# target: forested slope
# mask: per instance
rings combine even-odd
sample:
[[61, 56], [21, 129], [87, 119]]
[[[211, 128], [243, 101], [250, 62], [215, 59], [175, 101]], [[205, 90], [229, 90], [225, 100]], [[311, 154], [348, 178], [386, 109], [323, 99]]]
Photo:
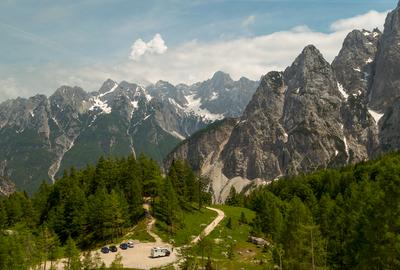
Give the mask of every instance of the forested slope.
[[262, 235], [269, 239], [273, 245], [276, 263], [280, 264], [279, 253], [285, 269], [400, 269], [400, 153], [392, 153], [376, 160], [365, 162], [339, 169], [324, 170], [311, 174], [275, 181], [271, 184], [252, 193], [247, 202], [248, 206], [258, 213], [253, 225], [254, 234]]
[[194, 205], [200, 208], [210, 197], [203, 192], [203, 186], [199, 179], [184, 162], [172, 162], [169, 173], [165, 178], [156, 162], [142, 155], [136, 160], [132, 155], [127, 158], [115, 159], [100, 158], [95, 166], [89, 166], [82, 170], [72, 169], [53, 185], [43, 183], [37, 193], [30, 198], [26, 193], [16, 192], [8, 197], [0, 200], [0, 269], [28, 269], [39, 264], [45, 260], [52, 261], [62, 257], [75, 261], [77, 265], [70, 269], [80, 269], [79, 250], [85, 250], [116, 241], [144, 217], [143, 198], [149, 198], [152, 203], [153, 214], [173, 232], [183, 226], [181, 219], [185, 212], [194, 209]]

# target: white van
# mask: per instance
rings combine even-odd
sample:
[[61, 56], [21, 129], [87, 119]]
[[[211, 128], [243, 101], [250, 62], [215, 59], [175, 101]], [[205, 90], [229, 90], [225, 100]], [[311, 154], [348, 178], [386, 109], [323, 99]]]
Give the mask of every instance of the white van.
[[163, 257], [170, 256], [170, 252], [171, 253], [169, 249], [168, 248], [160, 247], [153, 247], [151, 250], [151, 256], [152, 258]]

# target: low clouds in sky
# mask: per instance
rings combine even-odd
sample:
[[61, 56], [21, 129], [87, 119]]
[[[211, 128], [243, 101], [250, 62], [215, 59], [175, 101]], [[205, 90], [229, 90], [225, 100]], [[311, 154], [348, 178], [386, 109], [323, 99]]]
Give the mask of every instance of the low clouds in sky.
[[[29, 74], [30, 78], [41, 78], [39, 82], [29, 81], [21, 81], [17, 84], [13, 78], [7, 78], [7, 90], [0, 89], [0, 100], [20, 95], [25, 96], [28, 92], [33, 95], [37, 89], [48, 89], [47, 94], [54, 92], [55, 88], [63, 84], [80, 86], [87, 91], [97, 90], [105, 79], [110, 78], [119, 81], [125, 80], [138, 83], [155, 82], [159, 80], [167, 80], [174, 84], [183, 83], [192, 83], [208, 79], [215, 71], [220, 70], [230, 73], [234, 79], [239, 79], [242, 75], [252, 79], [258, 79], [263, 75], [272, 70], [283, 70], [290, 65], [306, 45], [313, 44], [317, 47], [328, 61], [332, 61], [338, 53], [347, 34], [354, 29], [364, 29], [371, 30], [376, 27], [382, 30], [387, 12], [370, 11], [368, 13], [336, 21], [330, 25], [331, 32], [326, 33], [314, 31], [306, 25], [300, 25], [288, 30], [254, 37], [240, 37], [228, 40], [206, 41], [192, 40], [169, 49], [161, 34], [155, 34], [151, 40], [146, 42], [141, 39], [137, 39], [126, 53], [126, 59], [111, 63], [106, 63], [72, 69], [61, 66], [38, 69], [37, 74], [32, 72]], [[243, 27], [251, 25], [255, 21], [255, 17], [251, 15], [242, 22]]]
[[[154, 82], [160, 79], [167, 80], [173, 83], [191, 83], [207, 79], [217, 70], [222, 70], [227, 72], [237, 79], [244, 76], [254, 79], [258, 79], [269, 71], [274, 70], [283, 70], [289, 65], [307, 44], [314, 44], [322, 53], [328, 61], [332, 61], [338, 53], [347, 34], [354, 29], [364, 29], [371, 30], [376, 27], [383, 29], [383, 25], [387, 12], [370, 11], [370, 12], [350, 18], [342, 19], [334, 22], [330, 25], [331, 33], [326, 33], [313, 31], [306, 25], [300, 25], [288, 30], [261, 36], [240, 38], [210, 42], [203, 42], [195, 40], [182, 44], [178, 47], [172, 48], [167, 52], [164, 50], [162, 55], [153, 54], [141, 59], [133, 58], [131, 53], [130, 58], [139, 61], [130, 61], [123, 63], [117, 68], [121, 73], [115, 75], [122, 79], [141, 78]], [[247, 26], [254, 22], [255, 16], [250, 16], [241, 24]]]
[[165, 44], [165, 42], [162, 37], [158, 32], [150, 41], [146, 43], [141, 39], [137, 39], [131, 47], [131, 52], [129, 58], [133, 60], [139, 60], [143, 55], [148, 54], [162, 54], [166, 52], [168, 48]]
[[370, 11], [368, 13], [360, 15], [350, 18], [338, 20], [331, 24], [331, 30], [336, 31], [340, 31], [354, 29], [358, 29], [362, 28], [367, 29], [372, 29], [376, 27], [377, 27], [381, 30], [383, 30], [383, 24], [385, 20], [387, 13], [388, 12], [384, 12]]

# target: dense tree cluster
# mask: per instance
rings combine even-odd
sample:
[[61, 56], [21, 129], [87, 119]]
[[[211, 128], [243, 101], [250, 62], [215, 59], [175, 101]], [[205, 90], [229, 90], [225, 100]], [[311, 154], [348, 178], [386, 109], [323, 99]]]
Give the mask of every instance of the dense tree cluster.
[[115, 159], [100, 158], [95, 166], [89, 166], [82, 170], [78, 171], [73, 168], [52, 185], [43, 183], [37, 193], [30, 198], [25, 192], [17, 192], [0, 201], [0, 269], [26, 269], [46, 260], [53, 261], [62, 256], [69, 258], [67, 269], [81, 269], [76, 260], [77, 248], [86, 249], [94, 246], [98, 243], [104, 243], [111, 242], [124, 234], [125, 229], [133, 226], [144, 216], [143, 201], [149, 198], [154, 205], [154, 214], [172, 227], [179, 223], [180, 216], [185, 209], [185, 205], [196, 203], [200, 206], [206, 197], [200, 180], [184, 162], [173, 162], [168, 174], [165, 178], [156, 162], [143, 156], [136, 159], [132, 156], [127, 158]]
[[285, 269], [400, 269], [400, 153], [394, 153], [373, 161], [366, 162], [340, 169], [323, 170], [309, 175], [298, 176], [288, 179], [281, 179], [252, 193], [247, 202], [249, 206], [257, 212], [256, 218], [253, 224], [254, 233], [268, 238], [271, 242], [275, 252], [275, 261], [278, 266], [281, 262]]
[[180, 227], [182, 218], [182, 211], [189, 210], [192, 208], [193, 203], [197, 204], [198, 208], [200, 209], [203, 203], [211, 203], [211, 195], [205, 192], [204, 180], [196, 176], [189, 165], [185, 162], [181, 161], [173, 161], [171, 165], [168, 173], [160, 190], [159, 199], [155, 204], [156, 216], [159, 220], [165, 222], [169, 227], [170, 225], [171, 232]]

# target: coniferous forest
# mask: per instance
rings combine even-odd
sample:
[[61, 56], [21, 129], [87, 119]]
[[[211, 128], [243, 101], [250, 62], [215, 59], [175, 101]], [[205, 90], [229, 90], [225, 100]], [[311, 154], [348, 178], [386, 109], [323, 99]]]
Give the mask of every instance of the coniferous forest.
[[[79, 256], [79, 250], [89, 249], [105, 243], [110, 243], [123, 235], [126, 230], [139, 222], [144, 216], [143, 204], [145, 199], [151, 201], [153, 205], [153, 214], [159, 220], [168, 225], [171, 230], [179, 228], [182, 211], [188, 211], [192, 207], [199, 207], [208, 202], [210, 197], [204, 191], [200, 180], [185, 163], [177, 161], [172, 164], [168, 174], [165, 178], [156, 162], [142, 155], [137, 159], [131, 156], [127, 158], [117, 159], [111, 159], [100, 158], [95, 166], [91, 166], [79, 171], [72, 168], [69, 172], [65, 172], [62, 178], [56, 181], [54, 185], [43, 183], [37, 193], [30, 197], [25, 192], [15, 192], [7, 198], [0, 199], [0, 269], [26, 269], [39, 265], [44, 261], [53, 261], [62, 257], [71, 259]], [[70, 269], [82, 269], [71, 264]]]
[[[266, 237], [272, 243], [274, 251], [274, 261], [285, 269], [400, 269], [400, 153], [394, 153], [382, 157], [377, 160], [365, 162], [340, 169], [334, 169], [324, 170], [307, 175], [302, 175], [287, 179], [282, 179], [254, 192], [245, 200], [246, 205], [256, 211], [257, 215], [253, 223], [254, 234]], [[241, 201], [236, 198], [235, 202]]]
[[[266, 248], [272, 251], [274, 263], [284, 269], [400, 269], [400, 218], [400, 153], [393, 153], [374, 160], [336, 169], [323, 170], [310, 174], [277, 180], [246, 195], [238, 194], [232, 189], [226, 203], [230, 205], [245, 206], [256, 212], [256, 218], [252, 221], [253, 235], [265, 238], [269, 243]], [[25, 192], [17, 192], [0, 201], [0, 269], [27, 269], [44, 261], [53, 261], [61, 257], [74, 259], [79, 252], [114, 240], [144, 217], [143, 200], [150, 200], [153, 205], [153, 215], [174, 230], [178, 229], [183, 215], [192, 207], [210, 203], [210, 196], [205, 192], [202, 180], [196, 176], [185, 162], [174, 161], [165, 177], [156, 162], [143, 156], [138, 158], [109, 159], [101, 158], [95, 166], [78, 171], [72, 169], [52, 185], [42, 184], [39, 191], [30, 198]]]

